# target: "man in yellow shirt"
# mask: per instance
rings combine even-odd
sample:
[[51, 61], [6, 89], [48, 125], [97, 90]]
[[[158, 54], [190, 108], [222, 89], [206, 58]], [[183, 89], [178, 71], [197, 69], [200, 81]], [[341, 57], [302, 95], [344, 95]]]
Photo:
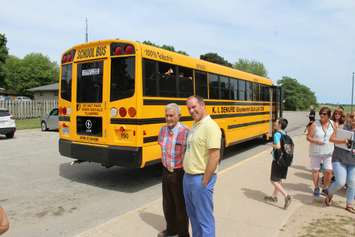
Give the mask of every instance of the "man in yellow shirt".
[[221, 137], [221, 130], [215, 121], [211, 119], [206, 110], [203, 98], [196, 96], [192, 96], [187, 99], [187, 108], [194, 121], [194, 122], [187, 139], [187, 146], [184, 158], [183, 165], [185, 173], [183, 183], [184, 194], [187, 213], [190, 219], [192, 228], [192, 236], [197, 237], [215, 237], [215, 222], [213, 212], [213, 191], [216, 180], [216, 170], [220, 159]]

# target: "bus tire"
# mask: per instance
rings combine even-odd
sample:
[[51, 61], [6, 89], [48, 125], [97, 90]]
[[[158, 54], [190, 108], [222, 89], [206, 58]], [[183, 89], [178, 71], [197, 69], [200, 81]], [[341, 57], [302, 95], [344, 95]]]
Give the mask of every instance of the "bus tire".
[[223, 158], [225, 147], [225, 139], [223, 133], [221, 137], [221, 141], [220, 156], [220, 162]]

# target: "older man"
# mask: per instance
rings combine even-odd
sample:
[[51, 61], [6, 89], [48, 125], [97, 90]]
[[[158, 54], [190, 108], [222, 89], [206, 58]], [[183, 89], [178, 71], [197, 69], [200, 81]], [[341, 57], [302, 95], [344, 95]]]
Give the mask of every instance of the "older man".
[[189, 236], [188, 227], [188, 220], [183, 193], [183, 177], [184, 173], [183, 166], [183, 156], [185, 152], [186, 144], [186, 140], [189, 129], [180, 123], [179, 124], [180, 114], [180, 109], [177, 104], [171, 103], [166, 106], [165, 113], [166, 125], [161, 128], [159, 135], [158, 141], [161, 147], [163, 169], [162, 178], [163, 210], [167, 225], [166, 229], [158, 234], [158, 236], [170, 236], [177, 235], [182, 237]]
[[217, 124], [208, 114], [205, 108], [205, 104], [202, 97], [196, 96], [190, 96], [187, 101], [187, 108], [193, 119], [194, 123], [189, 133], [187, 141], [187, 147], [184, 159], [183, 165], [185, 172], [183, 183], [185, 202], [192, 227], [192, 233], [193, 237], [210, 237], [215, 236], [215, 222], [213, 212], [213, 192], [216, 179], [216, 171], [220, 158], [221, 136], [221, 130]]

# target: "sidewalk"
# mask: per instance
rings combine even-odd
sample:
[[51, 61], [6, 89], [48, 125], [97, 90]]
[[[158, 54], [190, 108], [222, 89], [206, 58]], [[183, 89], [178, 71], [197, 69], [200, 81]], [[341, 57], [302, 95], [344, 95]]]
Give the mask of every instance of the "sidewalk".
[[[272, 191], [272, 187], [269, 180], [271, 163], [271, 148], [219, 172], [214, 196], [215, 204], [216, 236], [246, 236], [250, 237], [255, 236], [276, 236], [283, 232], [286, 225], [291, 216], [303, 207], [313, 203], [311, 174], [308, 168], [308, 145], [304, 136], [298, 136], [293, 138], [295, 143], [295, 158], [293, 166], [289, 169], [288, 178], [284, 184], [294, 198], [288, 210], [283, 209], [283, 198], [279, 196], [279, 203], [275, 205], [264, 202], [264, 195], [270, 195]], [[156, 236], [159, 232], [165, 228], [165, 222], [162, 210], [162, 200], [159, 199], [142, 207], [115, 218], [110, 221], [78, 235], [77, 237], [85, 237], [152, 236]], [[345, 199], [342, 197], [336, 196], [337, 200]], [[320, 203], [318, 203], [319, 208], [322, 208]]]

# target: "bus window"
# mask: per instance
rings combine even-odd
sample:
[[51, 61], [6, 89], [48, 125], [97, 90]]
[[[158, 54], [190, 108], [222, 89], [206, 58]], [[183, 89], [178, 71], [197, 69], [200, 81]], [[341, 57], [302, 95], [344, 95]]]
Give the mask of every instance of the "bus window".
[[267, 86], [261, 86], [261, 100], [264, 101], [270, 101], [270, 88]]
[[177, 97], [177, 92], [176, 87], [177, 89], [176, 71], [176, 67], [173, 65], [161, 62], [158, 63], [159, 67], [159, 96], [166, 97]]
[[111, 72], [110, 101], [112, 101], [133, 96], [134, 92], [135, 69], [135, 57], [128, 57], [124, 58], [120, 58], [112, 58], [111, 65]]
[[208, 73], [209, 85], [209, 99], [219, 99], [219, 79], [217, 75], [216, 74], [212, 74]]
[[229, 100], [230, 98], [230, 86], [229, 79], [228, 77], [220, 76], [220, 85], [221, 95], [221, 99], [224, 99]]
[[190, 96], [193, 95], [193, 73], [192, 69], [184, 67], [178, 67], [178, 78], [179, 88], [179, 92], [178, 96], [181, 97], [185, 98]]
[[143, 64], [143, 80], [144, 96], [158, 96], [158, 87], [157, 82], [158, 84], [157, 76], [158, 78], [157, 67], [157, 62], [150, 60], [144, 59]]
[[256, 101], [260, 101], [260, 87], [258, 83], [253, 83], [253, 100]]
[[238, 80], [236, 79], [231, 78], [230, 80], [231, 92], [231, 99], [233, 100], [237, 100], [238, 98]]
[[239, 80], [238, 83], [238, 100], [242, 100], [242, 101], [246, 100], [246, 82], [243, 80]]
[[67, 101], [71, 101], [71, 97], [72, 79], [72, 64], [67, 64], [62, 66], [62, 70], [61, 85], [61, 98], [67, 100]]
[[199, 71], [195, 71], [195, 87], [196, 95], [200, 96], [203, 98], [208, 98], [208, 94], [207, 77], [207, 73], [205, 72]]
[[252, 82], [246, 81], [246, 100], [248, 101], [252, 101], [253, 99], [253, 84]]
[[102, 96], [103, 84], [102, 86], [103, 78], [103, 64], [102, 60], [97, 62], [93, 62], [78, 64], [78, 68], [77, 77], [78, 77], [77, 84], [77, 102], [82, 103], [102, 103]]

